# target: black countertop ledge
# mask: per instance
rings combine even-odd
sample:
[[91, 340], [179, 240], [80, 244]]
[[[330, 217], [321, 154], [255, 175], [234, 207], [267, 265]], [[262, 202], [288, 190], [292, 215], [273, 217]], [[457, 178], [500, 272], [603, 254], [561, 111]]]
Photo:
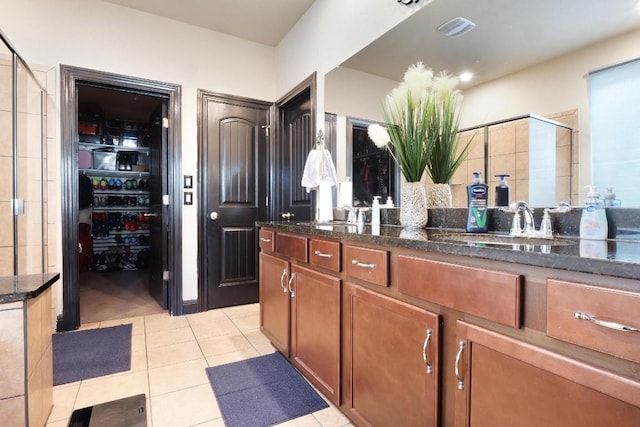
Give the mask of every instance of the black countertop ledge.
[[[354, 225], [315, 225], [311, 223], [302, 223], [290, 222], [257, 222], [258, 226], [288, 232], [328, 238], [341, 239], [368, 244], [407, 248], [460, 256], [466, 256], [513, 263], [631, 279], [640, 279], [640, 241], [613, 239], [605, 241], [588, 241], [573, 237], [560, 237], [564, 239], [571, 240], [573, 244], [550, 246], [543, 252], [541, 246], [529, 247], [523, 245], [505, 246], [491, 245], [481, 246], [461, 242], [439, 241], [443, 233], [464, 232], [460, 229], [431, 228], [413, 229], [392, 225], [381, 225], [378, 230], [366, 225], [360, 229]], [[593, 258], [594, 244], [597, 256]], [[586, 256], [589, 251], [592, 256]]]
[[46, 273], [44, 274], [36, 274], [0, 277], [0, 303], [7, 303], [26, 300], [37, 297], [50, 287], [54, 283], [59, 279], [60, 273]]

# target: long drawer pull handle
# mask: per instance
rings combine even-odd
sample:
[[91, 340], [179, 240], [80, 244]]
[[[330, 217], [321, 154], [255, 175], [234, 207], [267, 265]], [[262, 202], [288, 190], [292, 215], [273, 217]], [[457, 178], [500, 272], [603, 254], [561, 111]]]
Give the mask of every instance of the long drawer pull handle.
[[321, 251], [317, 250], [313, 253], [316, 255], [320, 257], [327, 258], [332, 258], [333, 256], [333, 254], [320, 252]]
[[270, 243], [271, 241], [271, 239], [261, 237], [260, 240], [261, 241], [266, 243]]
[[432, 329], [427, 329], [426, 333], [426, 337], [424, 342], [423, 345], [423, 352], [422, 350], [423, 361], [426, 366], [426, 370], [427, 374], [432, 374], [433, 370], [433, 368], [432, 364], [429, 360], [428, 355], [428, 348], [431, 340], [432, 334]]
[[586, 313], [580, 312], [575, 312], [575, 318], [579, 320], [586, 320], [591, 322], [599, 326], [618, 331], [627, 332], [640, 332], [640, 328], [636, 328], [615, 322], [601, 320], [593, 316]]
[[464, 390], [464, 379], [461, 374], [460, 368], [460, 364], [462, 357], [463, 352], [466, 345], [466, 342], [462, 339], [459, 343], [459, 348], [456, 356], [455, 363], [455, 375], [458, 381], [457, 388], [460, 390]]
[[287, 274], [287, 270], [285, 269], [283, 269], [283, 272], [280, 281], [281, 288], [283, 289], [283, 293], [286, 293], [287, 291], [286, 285], [284, 284], [284, 280]]
[[364, 268], [369, 268], [373, 269], [376, 268], [376, 264], [370, 263], [362, 263], [357, 260], [353, 259], [351, 263], [356, 266]]
[[292, 283], [296, 275], [296, 273], [292, 273], [292, 274], [288, 282], [288, 288], [291, 298], [294, 298], [295, 296], [295, 292], [292, 288]]

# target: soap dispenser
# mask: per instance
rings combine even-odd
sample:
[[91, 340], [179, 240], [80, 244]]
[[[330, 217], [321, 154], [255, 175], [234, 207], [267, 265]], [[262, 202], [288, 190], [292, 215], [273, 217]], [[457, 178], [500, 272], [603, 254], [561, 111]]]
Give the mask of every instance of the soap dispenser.
[[580, 239], [605, 240], [608, 236], [608, 224], [606, 214], [606, 212], [603, 201], [599, 199], [600, 195], [595, 186], [591, 185], [587, 186], [588, 190], [587, 198], [585, 199], [580, 222]]
[[604, 203], [605, 207], [620, 207], [621, 205], [621, 201], [617, 199], [612, 187], [608, 187], [604, 197]]
[[506, 181], [506, 178], [511, 176], [507, 174], [499, 174], [494, 176], [499, 178], [499, 182], [495, 189], [495, 202], [496, 206], [500, 207], [504, 207], [509, 206], [509, 191], [510, 193], [509, 187]]
[[380, 196], [374, 196], [372, 204], [371, 225], [374, 226], [379, 226], [380, 224], [380, 204], [379, 202]]
[[468, 213], [466, 227], [466, 232], [486, 233], [488, 229], [488, 223], [487, 218], [488, 214], [487, 209], [488, 185], [482, 183], [480, 179], [480, 172], [473, 172], [474, 178], [473, 183], [467, 186], [468, 204]]

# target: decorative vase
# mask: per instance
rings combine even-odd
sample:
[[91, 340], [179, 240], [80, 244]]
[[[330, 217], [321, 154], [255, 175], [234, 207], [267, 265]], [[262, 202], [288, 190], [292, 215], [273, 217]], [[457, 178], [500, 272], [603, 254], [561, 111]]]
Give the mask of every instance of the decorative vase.
[[426, 226], [428, 218], [428, 208], [427, 193], [425, 184], [420, 182], [406, 182], [402, 181], [401, 186], [400, 223], [403, 227], [422, 228]]
[[452, 197], [451, 188], [448, 183], [432, 183], [427, 185], [427, 189], [428, 205], [429, 208], [452, 208]]

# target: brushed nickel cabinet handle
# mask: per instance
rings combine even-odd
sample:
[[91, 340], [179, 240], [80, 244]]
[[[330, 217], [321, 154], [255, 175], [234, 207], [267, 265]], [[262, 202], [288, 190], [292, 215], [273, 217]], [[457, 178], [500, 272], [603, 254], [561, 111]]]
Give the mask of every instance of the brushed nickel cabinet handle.
[[260, 240], [261, 241], [266, 243], [270, 243], [271, 241], [271, 239], [261, 237]]
[[455, 360], [455, 375], [458, 382], [457, 387], [460, 390], [464, 390], [464, 379], [462, 375], [461, 376], [460, 364], [462, 357], [463, 352], [466, 345], [466, 342], [462, 339], [459, 343], [459, 348]]
[[582, 312], [577, 311], [574, 315], [576, 319], [581, 320], [585, 320], [591, 322], [596, 325], [610, 329], [618, 331], [627, 332], [640, 332], [640, 328], [637, 328], [615, 322], [601, 320], [589, 314]]
[[362, 263], [357, 260], [353, 259], [351, 263], [354, 265], [358, 267], [374, 269], [376, 268], [376, 264], [370, 263]]
[[433, 368], [432, 364], [429, 360], [428, 353], [428, 349], [432, 336], [432, 329], [427, 329], [426, 332], [426, 336], [425, 340], [423, 344], [422, 357], [423, 355], [423, 361], [426, 367], [426, 370], [427, 374], [432, 374], [433, 370]]
[[286, 293], [287, 291], [286, 285], [284, 284], [284, 280], [287, 274], [287, 270], [285, 269], [283, 269], [283, 272], [280, 281], [281, 288], [283, 289], [283, 293]]
[[327, 258], [332, 258], [333, 256], [333, 254], [320, 252], [321, 251], [317, 250], [313, 253], [316, 255], [320, 257]]
[[292, 283], [296, 275], [296, 273], [292, 273], [292, 274], [288, 282], [288, 290], [291, 296], [291, 298], [294, 298], [295, 296], [295, 292], [292, 288]]

